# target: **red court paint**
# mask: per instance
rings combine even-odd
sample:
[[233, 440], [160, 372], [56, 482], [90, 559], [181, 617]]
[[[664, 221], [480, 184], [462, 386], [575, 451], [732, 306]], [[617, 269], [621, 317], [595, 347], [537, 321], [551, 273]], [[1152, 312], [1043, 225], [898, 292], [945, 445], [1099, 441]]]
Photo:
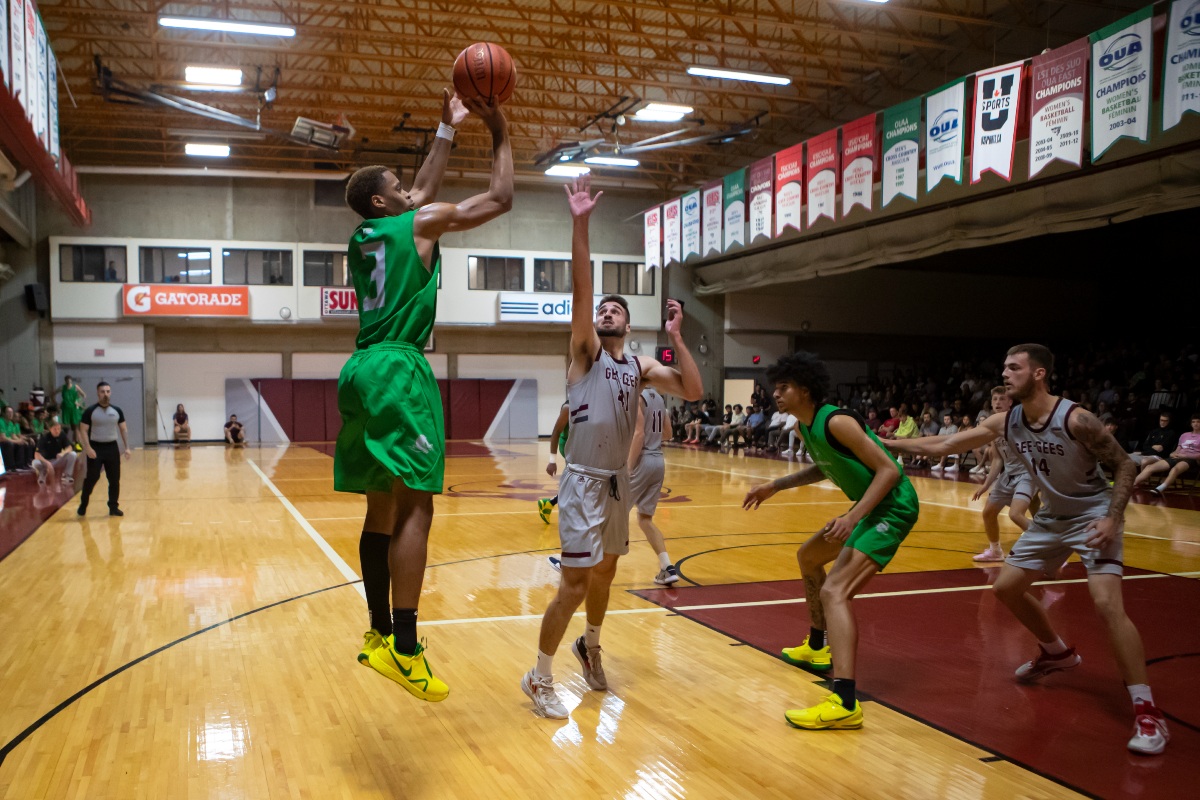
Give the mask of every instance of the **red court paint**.
[[[38, 486], [35, 474], [10, 474], [0, 479], [0, 561], [28, 538], [46, 520], [74, 497], [74, 487]], [[77, 472], [78, 482], [82, 482], [82, 472]]]

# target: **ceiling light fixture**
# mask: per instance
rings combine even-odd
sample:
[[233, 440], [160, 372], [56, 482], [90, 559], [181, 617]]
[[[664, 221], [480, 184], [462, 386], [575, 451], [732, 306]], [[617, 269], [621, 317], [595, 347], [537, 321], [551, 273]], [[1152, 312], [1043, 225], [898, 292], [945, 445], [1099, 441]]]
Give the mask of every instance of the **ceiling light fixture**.
[[640, 163], [637, 159], [602, 156], [592, 156], [584, 159], [585, 163], [590, 164], [618, 167], [638, 167]]
[[687, 69], [687, 73], [694, 76], [753, 82], [776, 85], [787, 85], [791, 84], [791, 78], [784, 76], [730, 70], [706, 67], [694, 66]]
[[553, 177], [568, 177], [573, 178], [590, 173], [590, 168], [581, 166], [560, 164], [557, 164], [546, 170], [545, 175]]
[[215, 157], [228, 157], [230, 154], [230, 146], [226, 145], [189, 142], [185, 144], [185, 153], [190, 156]]
[[295, 29], [290, 27], [261, 24], [235, 22], [219, 20], [171, 17], [159, 17], [159, 24], [164, 27], [249, 34], [291, 37], [295, 36]]
[[240, 86], [242, 82], [243, 74], [241, 69], [197, 66], [186, 66], [185, 71], [185, 80], [191, 84], [196, 84], [235, 87]]
[[635, 113], [634, 118], [641, 121], [676, 122], [694, 111], [692, 107], [660, 103], [650, 103]]

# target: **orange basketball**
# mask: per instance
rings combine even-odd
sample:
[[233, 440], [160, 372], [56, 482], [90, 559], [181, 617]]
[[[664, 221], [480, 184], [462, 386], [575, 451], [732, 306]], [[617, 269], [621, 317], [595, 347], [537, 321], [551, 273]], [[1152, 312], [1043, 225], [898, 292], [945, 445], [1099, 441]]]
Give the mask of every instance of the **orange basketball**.
[[512, 59], [504, 48], [492, 43], [474, 43], [462, 51], [456, 58], [453, 69], [453, 84], [459, 96], [465, 98], [495, 98], [498, 103], [506, 102], [515, 90], [516, 72]]

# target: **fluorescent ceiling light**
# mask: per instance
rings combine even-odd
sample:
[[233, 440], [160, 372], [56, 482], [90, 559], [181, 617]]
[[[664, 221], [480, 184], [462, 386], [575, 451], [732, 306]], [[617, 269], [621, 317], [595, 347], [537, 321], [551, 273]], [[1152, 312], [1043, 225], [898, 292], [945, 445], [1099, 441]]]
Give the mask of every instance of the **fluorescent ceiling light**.
[[206, 269], [196, 269], [194, 270], [183, 270], [183, 274], [190, 276], [210, 275], [212, 270]]
[[693, 111], [692, 107], [658, 103], [650, 103], [635, 113], [634, 118], [643, 121], [675, 122], [680, 120], [685, 116]]
[[639, 161], [635, 159], [599, 156], [584, 158], [585, 163], [609, 166], [624, 167], [635, 167], [639, 166]]
[[228, 157], [230, 153], [230, 149], [229, 145], [210, 144], [190, 142], [185, 144], [185, 154], [192, 156], [219, 157]]
[[159, 17], [159, 24], [164, 27], [226, 32], [291, 37], [295, 36], [295, 29], [290, 27], [260, 24], [234, 22], [219, 20], [170, 17]]
[[555, 177], [578, 177], [582, 175], [590, 173], [590, 168], [576, 165], [571, 165], [557, 164], [546, 170], [545, 175]]
[[202, 84], [184, 83], [179, 88], [186, 91], [215, 92], [238, 92], [242, 91], [242, 87], [236, 86], [209, 84]]
[[790, 77], [704, 67], [694, 66], [687, 69], [687, 74], [695, 76], [754, 82], [776, 85], [789, 85], [791, 81]]
[[243, 73], [241, 69], [197, 66], [186, 66], [185, 71], [185, 78], [188, 83], [228, 86], [241, 86]]
[[223, 140], [235, 139], [242, 140], [261, 141], [265, 139], [265, 134], [249, 131], [221, 131], [198, 128], [167, 128], [167, 134], [172, 137], [192, 139], [200, 139], [213, 138]]

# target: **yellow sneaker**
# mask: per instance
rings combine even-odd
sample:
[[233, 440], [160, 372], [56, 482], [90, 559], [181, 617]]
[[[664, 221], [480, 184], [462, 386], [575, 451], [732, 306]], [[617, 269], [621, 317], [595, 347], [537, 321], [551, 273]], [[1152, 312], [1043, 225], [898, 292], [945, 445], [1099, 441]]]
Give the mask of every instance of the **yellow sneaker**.
[[398, 683], [416, 697], [431, 702], [437, 702], [445, 699], [448, 695], [449, 689], [445, 682], [434, 676], [424, 655], [425, 647], [423, 643], [418, 645], [413, 656], [405, 655], [395, 650], [394, 636], [388, 636], [383, 641], [382, 645], [370, 653], [368, 660], [370, 666], [384, 676]]
[[364, 666], [369, 666], [368, 661], [371, 653], [373, 652], [384, 644], [384, 638], [376, 629], [372, 628], [363, 634], [363, 646], [357, 657], [358, 662]]
[[820, 649], [811, 648], [808, 643], [810, 637], [806, 637], [800, 646], [789, 648], [784, 648], [781, 653], [783, 658], [787, 663], [817, 672], [828, 672], [832, 666], [830, 649], [828, 645]]
[[785, 711], [785, 718], [789, 725], [806, 730], [843, 729], [857, 729], [863, 727], [863, 714], [860, 703], [856, 700], [853, 711], [845, 709], [840, 698], [836, 693], [830, 695], [821, 703], [810, 708]]
[[542, 498], [537, 501], [538, 511], [539, 516], [545, 524], [549, 524], [549, 517], [553, 509], [553, 505], [550, 499]]

